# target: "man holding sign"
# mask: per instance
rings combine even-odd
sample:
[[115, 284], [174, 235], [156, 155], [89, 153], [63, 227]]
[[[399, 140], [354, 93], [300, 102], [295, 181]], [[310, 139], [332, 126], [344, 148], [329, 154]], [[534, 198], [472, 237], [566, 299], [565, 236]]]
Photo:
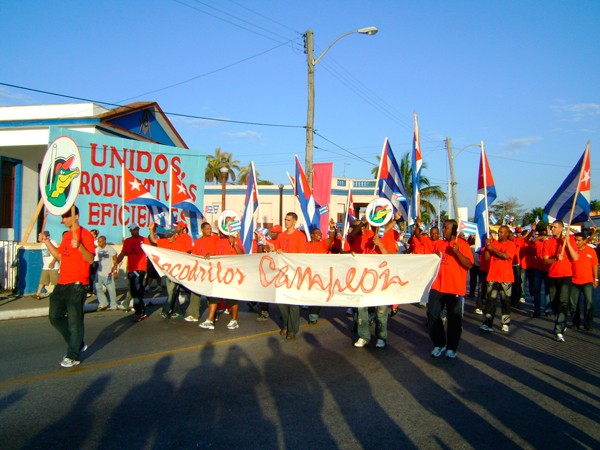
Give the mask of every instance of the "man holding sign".
[[68, 351], [60, 363], [61, 367], [69, 368], [80, 364], [80, 354], [86, 347], [83, 341], [84, 328], [83, 324], [84, 316], [84, 305], [87, 295], [87, 286], [89, 282], [89, 269], [94, 260], [95, 252], [94, 238], [88, 230], [80, 227], [78, 223], [79, 215], [79, 209], [75, 206], [63, 214], [61, 223], [70, 230], [63, 235], [62, 242], [58, 248], [53, 245], [49, 237], [45, 233], [41, 233], [39, 237], [40, 242], [44, 244], [55, 259], [61, 263], [61, 268], [57, 286], [50, 296], [49, 319], [51, 323], [63, 337], [68, 345]]

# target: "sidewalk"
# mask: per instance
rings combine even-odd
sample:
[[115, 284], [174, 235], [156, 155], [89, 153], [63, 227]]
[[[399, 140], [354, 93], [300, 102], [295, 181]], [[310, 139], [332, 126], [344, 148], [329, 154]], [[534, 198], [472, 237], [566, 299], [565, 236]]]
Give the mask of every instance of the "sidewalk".
[[[49, 300], [47, 293], [42, 294], [42, 298], [39, 300], [33, 295], [16, 295], [9, 293], [0, 293], [0, 321], [5, 320], [31, 318], [48, 316]], [[164, 287], [162, 293], [155, 293], [151, 290], [147, 292], [144, 297], [145, 303], [155, 305], [164, 303], [166, 299], [166, 288]], [[92, 295], [86, 299], [85, 309], [85, 313], [96, 312], [99, 305], [96, 295]], [[127, 294], [127, 290], [117, 290], [117, 302], [123, 301]]]

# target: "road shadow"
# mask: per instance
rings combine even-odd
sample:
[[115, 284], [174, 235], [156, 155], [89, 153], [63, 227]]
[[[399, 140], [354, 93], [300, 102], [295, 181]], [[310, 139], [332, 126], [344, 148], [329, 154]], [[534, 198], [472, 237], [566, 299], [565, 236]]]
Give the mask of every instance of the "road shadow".
[[52, 449], [77, 449], [82, 447], [96, 420], [95, 413], [91, 407], [94, 401], [102, 395], [106, 388], [111, 378], [110, 376], [104, 376], [97, 379], [81, 393], [68, 412], [55, 422], [47, 426], [43, 429], [26, 444], [23, 448], [27, 450]]
[[280, 340], [274, 337], [269, 337], [268, 344], [271, 354], [264, 365], [265, 380], [277, 407], [277, 412], [279, 417], [286, 449], [333, 449], [339, 448], [322, 419], [323, 407], [323, 391], [320, 385], [307, 365], [298, 358], [282, 351]]
[[21, 400], [26, 394], [28, 390], [22, 389], [11, 393], [0, 399], [0, 413], [6, 409], [11, 407], [14, 404]]
[[[313, 347], [308, 359], [312, 367], [333, 397], [340, 411], [351, 430], [354, 437], [364, 449], [377, 448], [394, 448], [411, 449], [416, 447], [397, 424], [379, 404], [374, 397], [370, 384], [343, 356], [324, 347], [311, 332], [305, 332], [302, 337]], [[365, 415], [369, 417], [368, 422], [364, 420]]]

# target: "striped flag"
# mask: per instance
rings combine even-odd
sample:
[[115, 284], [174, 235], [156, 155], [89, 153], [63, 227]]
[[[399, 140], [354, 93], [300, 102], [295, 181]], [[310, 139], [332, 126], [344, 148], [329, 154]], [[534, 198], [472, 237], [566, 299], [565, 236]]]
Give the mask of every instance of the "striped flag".
[[294, 186], [295, 190], [295, 195], [299, 201], [304, 224], [305, 224], [304, 231], [309, 241], [310, 239], [310, 235], [313, 229], [317, 229], [320, 228], [320, 219], [319, 206], [315, 201], [311, 190], [297, 156], [296, 155], [295, 180], [296, 182]]
[[540, 222], [540, 218], [538, 215], [535, 220], [535, 225], [536, 225]]
[[329, 211], [329, 205], [325, 205], [325, 206], [320, 207], [319, 212], [321, 216], [322, 216], [328, 213]]
[[195, 204], [185, 185], [180, 179], [174, 167], [171, 167], [171, 175], [170, 179], [171, 191], [170, 200], [171, 208], [177, 208], [185, 211], [185, 213], [181, 212], [188, 226], [188, 229], [193, 240], [198, 239], [201, 235], [201, 225], [204, 221], [204, 217], [200, 209]]
[[237, 220], [233, 220], [227, 223], [227, 228], [229, 233], [232, 234], [241, 230], [241, 225], [240, 221]]
[[123, 199], [124, 203], [146, 206], [154, 219], [154, 222], [162, 226], [166, 226], [169, 209], [167, 206], [156, 199], [141, 182], [138, 178], [137, 178], [127, 169], [123, 166]]
[[476, 236], [478, 231], [477, 223], [464, 221], [461, 220], [459, 224], [458, 231], [459, 233], [463, 233], [471, 235]]
[[354, 208], [354, 204], [351, 187], [348, 191], [348, 195], [347, 200], [345, 211], [345, 216], [343, 224], [343, 239], [346, 239], [349, 227], [356, 221], [358, 216]]
[[218, 213], [219, 205], [215, 205], [213, 206], [206, 206], [205, 209], [205, 214], [216, 214]]
[[[402, 219], [406, 220], [408, 225], [412, 225], [413, 221], [409, 214], [408, 196], [399, 166], [395, 158], [389, 143], [389, 139], [386, 137], [383, 148], [378, 172], [377, 189], [377, 196], [386, 198], [391, 201], [394, 208], [394, 214], [399, 210], [402, 215]], [[401, 200], [396, 199], [397, 195], [401, 195]]]
[[257, 181], [255, 173], [254, 163], [251, 161], [251, 170], [249, 175], [245, 203], [243, 216], [241, 220], [241, 238], [244, 248], [246, 254], [252, 254], [252, 248], [254, 224], [254, 217], [259, 205], [257, 186]]
[[507, 223], [514, 222], [515, 218], [514, 216], [510, 214], [506, 214], [504, 218], [504, 223]]
[[258, 244], [261, 245], [265, 245], [268, 238], [267, 235], [269, 231], [268, 229], [262, 227], [258, 227], [255, 231], [259, 239], [258, 240]]
[[[544, 220], [548, 223], [558, 220], [568, 223], [586, 222], [590, 215], [590, 187], [591, 189], [590, 168], [589, 141], [581, 158], [554, 195], [544, 209]], [[571, 221], [571, 212], [574, 207], [573, 217]]]
[[489, 217], [490, 222], [493, 226], [494, 225], [498, 222], [498, 218], [493, 214], [495, 213], [490, 212]]
[[422, 162], [419, 133], [416, 110], [414, 113], [414, 137], [412, 157], [412, 199], [410, 207], [410, 216], [414, 221], [420, 214], [420, 182]]
[[479, 167], [478, 186], [474, 219], [477, 224], [477, 239], [476, 248], [484, 247], [489, 227], [489, 215], [488, 208], [497, 197], [493, 178], [482, 142], [481, 145], [481, 154]]

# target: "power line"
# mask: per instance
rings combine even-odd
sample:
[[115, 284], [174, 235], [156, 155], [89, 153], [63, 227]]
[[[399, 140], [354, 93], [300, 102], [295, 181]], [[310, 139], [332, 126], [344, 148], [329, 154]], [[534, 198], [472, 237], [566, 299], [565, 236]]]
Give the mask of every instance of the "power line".
[[[176, 113], [163, 111], [163, 114], [168, 115], [187, 118], [198, 119], [221, 122], [243, 124], [249, 125], [264, 126], [290, 128], [305, 128], [305, 125], [296, 125], [274, 124], [261, 123], [255, 122], [239, 121], [228, 119], [213, 118]], [[118, 107], [133, 109], [133, 107], [127, 105], [123, 105], [107, 102], [89, 99], [61, 94], [30, 88], [0, 82], [1, 85], [15, 88], [44, 94], [87, 102], [108, 105]]]
[[315, 131], [314, 130], [314, 134], [320, 137], [326, 141], [334, 145], [340, 149], [350, 154], [356, 158], [368, 163], [374, 166], [376, 166], [377, 165], [348, 150], [331, 141]]

